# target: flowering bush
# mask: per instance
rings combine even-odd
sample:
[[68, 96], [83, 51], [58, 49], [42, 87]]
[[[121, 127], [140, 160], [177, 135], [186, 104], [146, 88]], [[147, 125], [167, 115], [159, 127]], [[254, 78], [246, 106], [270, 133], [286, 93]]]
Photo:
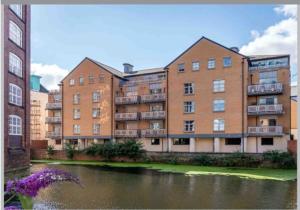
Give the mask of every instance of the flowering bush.
[[[39, 190], [48, 186], [54, 183], [59, 182], [66, 181], [75, 183], [81, 185], [79, 179], [71, 174], [67, 172], [61, 170], [55, 169], [51, 169], [45, 168], [47, 169], [42, 170], [22, 179], [13, 181], [11, 180], [8, 181], [6, 187], [6, 192], [13, 195], [4, 203], [8, 203], [13, 197], [18, 196], [23, 208], [26, 209], [32, 209], [33, 204], [31, 199], [37, 195]], [[11, 206], [6, 209], [12, 209]]]

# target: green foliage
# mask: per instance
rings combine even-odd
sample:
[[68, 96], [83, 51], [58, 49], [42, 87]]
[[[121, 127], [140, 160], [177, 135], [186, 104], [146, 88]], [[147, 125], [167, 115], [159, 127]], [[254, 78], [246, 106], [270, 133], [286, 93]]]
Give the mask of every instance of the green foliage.
[[175, 155], [174, 157], [171, 157], [168, 161], [169, 164], [174, 164], [174, 165], [178, 164], [178, 159]]
[[65, 146], [65, 150], [66, 154], [69, 159], [73, 159], [75, 152], [75, 145], [70, 143], [66, 143]]
[[52, 156], [54, 153], [54, 146], [50, 145], [48, 145], [47, 148], [47, 152], [48, 156]]
[[118, 154], [121, 156], [128, 156], [130, 158], [136, 158], [141, 157], [141, 156], [144, 152], [142, 148], [143, 148], [142, 144], [141, 142], [137, 142], [133, 140], [128, 140], [130, 141], [127, 141], [118, 145], [119, 146], [118, 149], [119, 149]]
[[282, 152], [275, 150], [271, 150], [273, 151], [268, 151], [263, 153], [263, 157], [265, 161], [266, 160], [270, 161], [275, 164], [280, 168], [293, 169], [297, 167], [296, 164], [296, 162], [292, 155], [287, 152]]
[[23, 209], [33, 209], [33, 201], [31, 197], [22, 195], [18, 193], [19, 194], [17, 194], [20, 201]]
[[211, 157], [211, 156], [203, 154], [204, 155], [199, 155], [194, 158], [193, 161], [196, 165], [205, 166], [209, 166], [213, 165], [214, 160], [215, 159]]

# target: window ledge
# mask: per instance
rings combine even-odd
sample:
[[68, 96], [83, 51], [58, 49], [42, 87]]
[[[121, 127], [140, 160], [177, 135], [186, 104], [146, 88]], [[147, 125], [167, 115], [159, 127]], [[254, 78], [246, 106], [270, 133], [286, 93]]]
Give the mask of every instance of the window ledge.
[[185, 112], [183, 113], [188, 115], [189, 114], [195, 114], [195, 112]]

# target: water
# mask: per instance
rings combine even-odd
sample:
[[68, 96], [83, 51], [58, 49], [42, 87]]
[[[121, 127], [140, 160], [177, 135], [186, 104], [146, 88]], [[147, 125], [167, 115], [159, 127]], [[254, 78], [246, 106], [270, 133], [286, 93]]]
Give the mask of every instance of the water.
[[194, 176], [187, 176], [182, 174], [168, 173], [164, 173], [153, 170], [138, 168], [119, 168], [87, 166], [54, 165], [40, 164], [34, 164], [31, 169], [32, 172], [40, 170], [46, 167], [62, 169], [70, 172], [78, 176], [84, 185], [84, 189], [72, 183], [61, 183], [53, 185], [40, 191], [39, 195], [34, 199], [34, 209], [41, 209], [82, 208], [80, 209], [111, 208], [179, 208], [183, 209], [194, 208], [256, 208], [269, 208], [273, 209], [284, 208], [296, 208], [296, 181], [290, 181], [286, 182], [263, 180], [243, 179], [232, 176], [214, 176], [210, 175]]

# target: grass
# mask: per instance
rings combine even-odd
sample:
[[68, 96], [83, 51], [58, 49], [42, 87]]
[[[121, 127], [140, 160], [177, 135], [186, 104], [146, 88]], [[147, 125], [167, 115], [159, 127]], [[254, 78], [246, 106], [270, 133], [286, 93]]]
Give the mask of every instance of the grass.
[[245, 178], [267, 180], [271, 180], [284, 181], [295, 180], [297, 177], [297, 171], [294, 169], [281, 169], [259, 168], [244, 168], [222, 167], [203, 166], [187, 165], [179, 165], [160, 163], [134, 163], [112, 162], [86, 161], [60, 160], [31, 160], [32, 163], [52, 163], [68, 165], [83, 165], [100, 166], [123, 167], [141, 167], [149, 169], [153, 169], [158, 170], [162, 172], [168, 172], [183, 173], [187, 175], [218, 175], [237, 176], [241, 178]]

